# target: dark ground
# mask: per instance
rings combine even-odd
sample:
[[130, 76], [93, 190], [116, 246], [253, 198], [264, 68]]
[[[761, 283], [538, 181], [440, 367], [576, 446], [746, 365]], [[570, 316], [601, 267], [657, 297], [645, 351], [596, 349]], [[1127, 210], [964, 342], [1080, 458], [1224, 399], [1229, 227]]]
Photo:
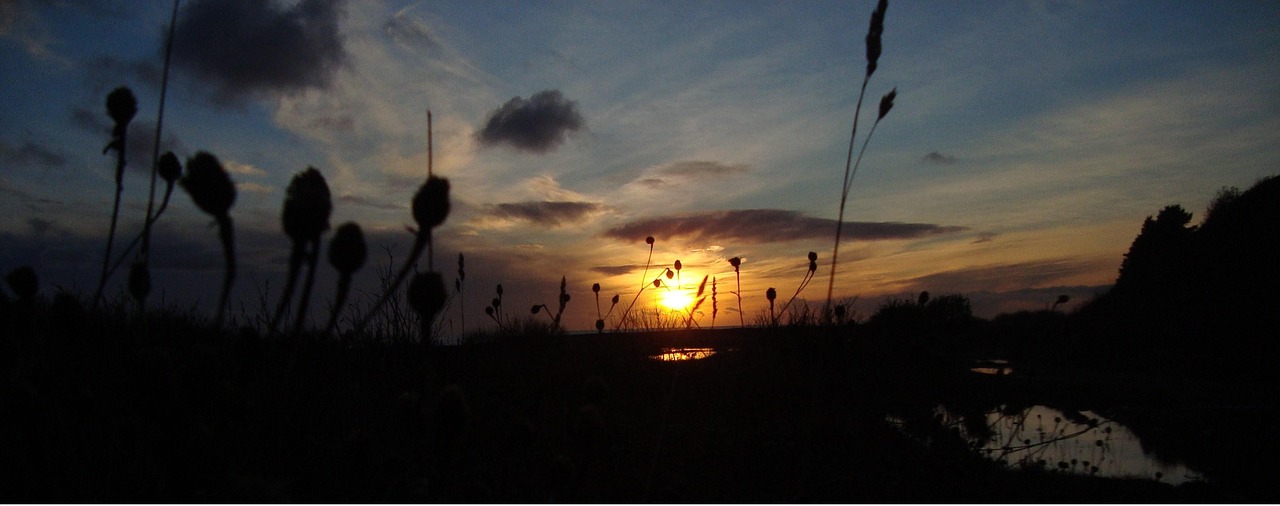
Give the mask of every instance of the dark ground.
[[[902, 345], [851, 337], [830, 329], [794, 328], [539, 337], [448, 348], [395, 345], [345, 346], [334, 342], [274, 340], [153, 324], [148, 339], [133, 327], [99, 328], [79, 338], [43, 340], [6, 349], [0, 406], [0, 439], [6, 476], [0, 489], [4, 502], [1153, 502], [1275, 502], [1280, 498], [1275, 387], [1046, 373], [997, 378], [974, 375], [957, 363]], [[921, 414], [940, 404], [982, 408], [1010, 402], [1048, 404], [1129, 414], [1134, 431], [1156, 440], [1156, 449], [1205, 470], [1208, 481], [1176, 487], [1151, 481], [1092, 478], [1034, 469], [1008, 470], [968, 451], [965, 441], [942, 428], [907, 434], [885, 420], [890, 415], [928, 427]], [[733, 348], [703, 360], [667, 364], [645, 358], [667, 345]], [[1205, 415], [1208, 405], [1246, 406], [1244, 411]], [[1143, 420], [1152, 411], [1167, 416]]]

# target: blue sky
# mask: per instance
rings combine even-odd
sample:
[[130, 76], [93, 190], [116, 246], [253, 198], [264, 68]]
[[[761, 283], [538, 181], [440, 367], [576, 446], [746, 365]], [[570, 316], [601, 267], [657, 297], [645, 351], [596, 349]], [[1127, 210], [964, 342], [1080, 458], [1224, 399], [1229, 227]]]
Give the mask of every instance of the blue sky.
[[[642, 282], [647, 234], [657, 239], [652, 259], [658, 270], [680, 258], [687, 289], [707, 274], [719, 279], [721, 323], [736, 322], [728, 257], [742, 256], [743, 308], [748, 320], [766, 308], [765, 288], [790, 296], [804, 274], [809, 250], [819, 253], [819, 278], [801, 296], [819, 303], [824, 297], [849, 129], [865, 63], [863, 41], [874, 2], [349, 2], [309, 1], [272, 3], [183, 1], [162, 140], [183, 159], [205, 149], [226, 163], [240, 191], [234, 209], [243, 268], [235, 295], [253, 313], [261, 290], [281, 285], [289, 243], [279, 231], [279, 209], [290, 177], [310, 165], [324, 173], [336, 199], [332, 223], [360, 222], [374, 247], [356, 286], [375, 290], [374, 261], [402, 260], [410, 240], [408, 202], [426, 174], [426, 110], [434, 113], [435, 171], [453, 182], [453, 213], [437, 234], [436, 263], [451, 280], [458, 251], [467, 256], [467, 325], [480, 325], [495, 283], [503, 283], [514, 315], [535, 302], [553, 304], [563, 275], [573, 296], [565, 317], [578, 329], [595, 320], [590, 284], [630, 301]], [[888, 297], [920, 291], [967, 294], [981, 316], [1048, 305], [1062, 292], [1081, 302], [1110, 283], [1142, 219], [1178, 202], [1199, 217], [1221, 186], [1247, 187], [1280, 166], [1280, 2], [951, 2], [895, 1], [888, 6], [880, 66], [868, 87], [868, 105], [896, 86], [897, 104], [877, 129], [850, 194], [836, 295], [861, 298], [864, 313]], [[5, 243], [0, 269], [33, 264], [46, 284], [92, 291], [109, 219], [114, 159], [100, 153], [110, 134], [103, 99], [115, 86], [129, 85], [141, 103], [130, 136], [150, 142], [170, 2], [44, 2], [11, 0], [0, 2], [0, 230]], [[168, 300], [213, 305], [222, 260], [210, 223], [180, 190], [159, 226], [154, 282]], [[144, 210], [150, 145], [140, 142], [125, 183], [122, 237], [137, 233]], [[488, 124], [504, 108], [527, 123]], [[316, 286], [333, 286], [326, 271]]]

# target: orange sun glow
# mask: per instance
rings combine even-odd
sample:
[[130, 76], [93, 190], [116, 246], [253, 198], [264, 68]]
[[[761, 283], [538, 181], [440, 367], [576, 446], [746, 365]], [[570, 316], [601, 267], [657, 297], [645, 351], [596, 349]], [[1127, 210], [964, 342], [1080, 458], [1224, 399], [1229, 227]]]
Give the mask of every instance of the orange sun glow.
[[679, 289], [663, 290], [658, 295], [658, 303], [671, 310], [682, 311], [689, 309], [693, 301], [693, 294], [687, 290]]

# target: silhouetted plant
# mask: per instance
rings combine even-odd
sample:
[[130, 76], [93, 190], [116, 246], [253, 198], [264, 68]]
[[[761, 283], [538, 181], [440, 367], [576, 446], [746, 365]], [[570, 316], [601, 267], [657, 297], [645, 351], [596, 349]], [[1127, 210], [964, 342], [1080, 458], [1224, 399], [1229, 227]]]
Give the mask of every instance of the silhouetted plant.
[[336, 327], [338, 315], [349, 293], [353, 273], [364, 265], [367, 254], [367, 249], [361, 228], [357, 224], [348, 222], [337, 228], [331, 241], [329, 251], [329, 263], [339, 272], [336, 300], [328, 322], [326, 328], [326, 333], [332, 333]]
[[145, 307], [145, 301], [151, 289], [149, 269], [146, 262], [138, 261], [131, 265], [128, 280], [128, 289], [130, 294], [138, 304], [140, 313]]
[[104, 255], [100, 278], [94, 300], [94, 308], [100, 303], [107, 278], [116, 227], [118, 220], [120, 203], [123, 186], [123, 178], [126, 160], [128, 125], [137, 113], [137, 101], [130, 89], [126, 87], [118, 87], [106, 96], [106, 109], [113, 122], [112, 139], [103, 150], [103, 155], [114, 149], [117, 153], [115, 175], [115, 195], [106, 248]]
[[647, 257], [644, 271], [642, 275], [642, 285], [629, 305], [620, 318], [615, 330], [621, 328], [638, 298], [648, 286], [647, 277], [647, 273], [652, 257], [652, 253], [654, 248], [655, 240], [654, 236], [647, 236], [645, 241], [649, 248], [649, 252]]
[[419, 315], [420, 335], [420, 343], [428, 343], [432, 337], [431, 326], [436, 317], [444, 306], [447, 296], [442, 277], [438, 272], [429, 271], [416, 274], [409, 284], [407, 291], [407, 297], [410, 307]]
[[329, 227], [329, 218], [332, 211], [331, 193], [322, 174], [312, 166], [294, 175], [287, 189], [281, 216], [282, 227], [292, 244], [286, 280], [280, 301], [268, 329], [268, 333], [274, 333], [280, 320], [288, 308], [305, 259], [307, 264], [308, 274], [299, 306], [295, 330], [301, 330], [318, 260], [321, 236]]
[[1054, 303], [1051, 305], [1050, 310], [1055, 310], [1057, 306], [1069, 302], [1070, 298], [1068, 295], [1063, 294], [1058, 296]]
[[682, 263], [678, 258], [674, 263], [675, 274], [677, 281], [677, 289], [682, 289], [682, 283], [680, 279], [680, 273], [682, 269]]
[[493, 298], [490, 305], [485, 307], [485, 312], [498, 326], [500, 332], [505, 330], [504, 320], [502, 312], [502, 299], [504, 291], [501, 284], [497, 284], [495, 291], [497, 296]]
[[459, 252], [458, 259], [458, 263], [457, 276], [455, 280], [455, 286], [459, 301], [460, 308], [459, 312], [461, 332], [462, 336], [466, 334], [465, 317], [465, 300], [463, 291], [465, 278], [465, 262], [463, 254]]
[[200, 209], [214, 217], [218, 226], [220, 240], [223, 247], [225, 270], [223, 285], [219, 298], [217, 314], [215, 321], [217, 327], [221, 327], [229, 291], [236, 274], [235, 244], [233, 222], [228, 212], [236, 200], [236, 191], [235, 186], [217, 158], [209, 153], [201, 151], [187, 161], [187, 172], [179, 182]]
[[[157, 171], [159, 176], [166, 182], [166, 189], [161, 204], [148, 221], [149, 225], [154, 225], [167, 208], [171, 195], [176, 183], [182, 175], [182, 167], [176, 155], [171, 152], [167, 152], [159, 158]], [[144, 228], [123, 250], [109, 270], [108, 278], [123, 264], [134, 247], [143, 242], [148, 233], [148, 228]], [[147, 254], [142, 256], [146, 258]]]
[[693, 319], [698, 309], [704, 302], [706, 298], [703, 294], [704, 294], [709, 275], [705, 276], [699, 285], [695, 297], [697, 299], [691, 308], [687, 310], [688, 316], [685, 325], [686, 328], [690, 328], [694, 323]]
[[896, 92], [896, 88], [882, 97], [879, 108], [879, 113], [859, 152], [856, 162], [853, 157], [853, 151], [856, 141], [857, 128], [862, 104], [869, 79], [876, 69], [882, 49], [881, 41], [884, 25], [884, 17], [887, 6], [887, 0], [880, 0], [872, 14], [866, 40], [866, 53], [867, 65], [856, 106], [844, 173], [838, 218], [832, 257], [832, 264], [824, 314], [828, 314], [831, 308], [835, 277], [838, 261], [838, 252], [841, 240], [845, 208], [852, 182], [869, 141], [879, 123], [892, 107]]
[[553, 316], [545, 304], [538, 304], [531, 307], [531, 314], [536, 315], [540, 310], [545, 311], [551, 321], [551, 327], [550, 331], [554, 333], [560, 330], [560, 323], [563, 312], [567, 304], [571, 297], [566, 290], [566, 278], [562, 276], [560, 287], [560, 293], [558, 297], [559, 305], [557, 313]]
[[716, 317], [718, 313], [718, 306], [716, 278], [712, 277], [712, 320], [711, 327], [714, 328], [715, 322]]
[[[167, 161], [160, 157], [160, 144], [162, 135], [165, 105], [174, 34], [176, 24], [179, 0], [174, 1], [166, 43], [155, 132], [153, 140], [150, 177], [148, 192], [148, 200], [142, 234], [142, 243], [140, 265], [131, 269], [129, 284], [131, 292], [138, 301], [140, 314], [145, 307], [145, 299], [150, 290], [150, 281], [149, 258], [151, 233], [155, 218], [153, 214], [155, 199], [156, 178], [161, 172], [172, 167], [161, 167]], [[173, 184], [171, 180], [165, 196], [166, 203]], [[175, 180], [179, 176], [172, 176]], [[176, 156], [173, 161], [176, 165]]]
[[786, 313], [793, 302], [807, 286], [815, 275], [817, 267], [817, 253], [812, 251], [808, 253], [808, 261], [809, 259], [808, 269], [796, 291], [781, 309], [779, 313]]
[[740, 326], [745, 327], [745, 322], [743, 316], [741, 304], [741, 290], [740, 273], [741, 257], [734, 257], [728, 260], [728, 261], [734, 269], [737, 283], [737, 290], [733, 292], [736, 295], [738, 303], [738, 311], [740, 318]]
[[34, 269], [29, 266], [21, 266], [12, 270], [7, 274], [5, 279], [19, 301], [34, 301], [39, 288], [38, 278]]
[[775, 315], [774, 302], [776, 298], [776, 292], [775, 288], [771, 287], [766, 290], [766, 298], [769, 302], [770, 319], [770, 323], [773, 327], [777, 325], [777, 318]]

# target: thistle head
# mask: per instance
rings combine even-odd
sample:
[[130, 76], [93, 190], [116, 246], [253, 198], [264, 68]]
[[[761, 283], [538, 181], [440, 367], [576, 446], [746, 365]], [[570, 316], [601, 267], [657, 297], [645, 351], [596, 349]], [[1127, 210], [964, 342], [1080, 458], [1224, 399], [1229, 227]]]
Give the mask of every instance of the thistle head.
[[766, 298], [772, 303], [777, 298], [777, 293], [775, 288], [769, 287], [766, 292]]
[[817, 270], [817, 260], [818, 256], [817, 256], [816, 252], [809, 252], [808, 256], [809, 262], [808, 271], [813, 272]]
[[611, 302], [611, 304], [615, 305], [619, 303], [620, 297], [620, 296], [616, 294], [612, 297]]
[[444, 306], [447, 296], [443, 281], [439, 273], [433, 272], [416, 273], [410, 282], [406, 293], [409, 304], [419, 315], [425, 321], [432, 321]]
[[443, 223], [450, 212], [449, 194], [450, 186], [448, 179], [431, 176], [421, 186], [415, 195], [412, 202], [412, 214], [419, 227], [420, 233], [424, 233]]
[[600, 284], [595, 282], [592, 286], [592, 291], [597, 294], [600, 292], [601, 288]]
[[329, 263], [342, 274], [350, 274], [362, 267], [367, 255], [367, 249], [361, 228], [356, 223], [348, 222], [338, 227], [330, 243], [329, 253]]
[[595, 328], [596, 328], [598, 332], [602, 332], [605, 326], [605, 323], [603, 319], [597, 319], [595, 323]]
[[741, 261], [740, 257], [733, 257], [728, 260], [728, 261], [733, 268], [734, 266], [734, 268], [736, 272], [739, 268], [741, 263]]
[[884, 118], [894, 105], [894, 100], [896, 96], [896, 86], [893, 90], [882, 97], [879, 108], [879, 115], [877, 120]]
[[676, 271], [680, 271], [682, 269], [682, 265], [681, 261], [677, 259], [674, 263], [674, 268]]
[[287, 189], [281, 217], [284, 231], [296, 244], [317, 239], [329, 227], [329, 218], [332, 211], [331, 194], [323, 175], [313, 167], [309, 167], [293, 177]]
[[137, 100], [129, 88], [121, 86], [117, 88], [109, 93], [106, 98], [106, 106], [107, 112], [114, 122], [117, 129], [118, 129], [128, 124], [136, 114], [137, 110]]
[[177, 156], [172, 152], [165, 152], [159, 159], [157, 163], [157, 169], [159, 176], [170, 185], [175, 184], [182, 174], [182, 166]]
[[179, 183], [190, 195], [195, 204], [203, 211], [214, 216], [223, 216], [228, 213], [236, 198], [236, 189], [230, 178], [219, 161], [214, 155], [201, 151], [187, 161], [186, 172]]
[[654, 245], [655, 241], [655, 240], [653, 236], [647, 236], [645, 240], [646, 244], [650, 245], [650, 246]]

